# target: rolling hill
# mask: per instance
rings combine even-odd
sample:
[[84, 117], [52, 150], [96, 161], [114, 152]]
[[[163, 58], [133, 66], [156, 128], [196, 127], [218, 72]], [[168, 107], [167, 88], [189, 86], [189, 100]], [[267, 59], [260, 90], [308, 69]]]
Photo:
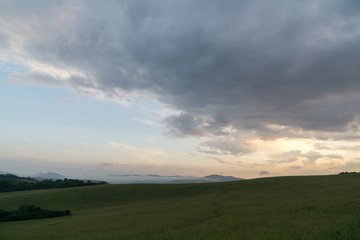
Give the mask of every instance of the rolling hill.
[[46, 209], [68, 209], [72, 212], [71, 216], [53, 219], [46, 219], [17, 222], [5, 222], [0, 224], [0, 240], [55, 239], [78, 240], [82, 239], [99, 240], [122, 239], [158, 240], [165, 239], [202, 239], [206, 240], [217, 239], [277, 239], [317, 239], [360, 239], [360, 174], [350, 174], [348, 175], [287, 177], [268, 178], [218, 183], [155, 185], [157, 184], [103, 185], [59, 189], [37, 190], [0, 193], [0, 209], [15, 210], [22, 204], [34, 204]]

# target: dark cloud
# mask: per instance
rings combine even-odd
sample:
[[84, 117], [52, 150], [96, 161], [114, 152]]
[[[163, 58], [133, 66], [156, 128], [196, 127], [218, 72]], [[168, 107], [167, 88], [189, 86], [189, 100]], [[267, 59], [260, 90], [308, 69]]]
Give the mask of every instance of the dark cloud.
[[[123, 1], [49, 2], [45, 11], [34, 3], [23, 5], [10, 1], [5, 4], [12, 15], [3, 13], [3, 25], [7, 24], [0, 36], [6, 35], [22, 54], [12, 52], [24, 61], [45, 63], [68, 72], [65, 80], [60, 82], [80, 91], [103, 96], [115, 100], [124, 101], [125, 95], [136, 93], [155, 98], [181, 112], [164, 120], [170, 134], [180, 137], [192, 136], [212, 138], [204, 143], [208, 152], [224, 154], [239, 154], [252, 152], [243, 147], [247, 139], [239, 140], [241, 136], [268, 138], [289, 137], [307, 137], [323, 139], [358, 139], [360, 135], [358, 116], [360, 111], [360, 70], [359, 66], [360, 58], [360, 5], [355, 1], [330, 1], [314, 0], [309, 2], [293, 1], [182, 1], [174, 2], [150, 1]], [[48, 79], [58, 82], [60, 77], [47, 72]], [[227, 129], [233, 129], [231, 141], [222, 139], [224, 135], [230, 134]]]
[[189, 114], [185, 113], [181, 113], [181, 114], [174, 115], [166, 118], [165, 121], [164, 121], [169, 130], [169, 134], [171, 134], [178, 137], [184, 137], [189, 135], [198, 136], [202, 136], [207, 134], [207, 130], [208, 124], [202, 119], [194, 115]]

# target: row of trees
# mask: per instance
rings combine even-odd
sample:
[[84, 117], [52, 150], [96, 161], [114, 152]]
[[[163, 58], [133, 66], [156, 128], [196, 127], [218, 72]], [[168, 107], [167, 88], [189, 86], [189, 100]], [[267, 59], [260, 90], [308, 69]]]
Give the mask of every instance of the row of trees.
[[34, 205], [27, 205], [25, 204], [20, 206], [18, 210], [14, 211], [12, 211], [0, 210], [0, 222], [11, 221], [31, 220], [36, 219], [51, 218], [65, 216], [72, 214], [70, 210], [58, 211], [54, 211], [45, 209], [41, 209], [41, 208]]
[[31, 178], [18, 177], [18, 176], [10, 174], [6, 174], [4, 175], [0, 175], [0, 192], [16, 191], [23, 190], [43, 189], [56, 188], [64, 188], [81, 186], [85, 186], [101, 184], [105, 184], [107, 182], [99, 182], [87, 181], [75, 179], [69, 179], [65, 178], [64, 180], [45, 180], [39, 181], [35, 179]]
[[340, 172], [339, 175], [348, 174], [356, 174], [359, 172], [350, 172], [346, 171], [344, 172]]

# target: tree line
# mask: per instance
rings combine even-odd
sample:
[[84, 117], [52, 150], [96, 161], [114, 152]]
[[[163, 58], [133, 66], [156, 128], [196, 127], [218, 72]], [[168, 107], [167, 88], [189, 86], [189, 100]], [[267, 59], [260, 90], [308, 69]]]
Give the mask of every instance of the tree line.
[[62, 180], [38, 180], [28, 177], [19, 177], [15, 175], [11, 174], [0, 174], [0, 192], [16, 191], [25, 190], [41, 189], [58, 188], [66, 188], [71, 187], [86, 186], [102, 184], [106, 184], [107, 183], [102, 181], [100, 182], [96, 182], [88, 180], [68, 179], [66, 178]]

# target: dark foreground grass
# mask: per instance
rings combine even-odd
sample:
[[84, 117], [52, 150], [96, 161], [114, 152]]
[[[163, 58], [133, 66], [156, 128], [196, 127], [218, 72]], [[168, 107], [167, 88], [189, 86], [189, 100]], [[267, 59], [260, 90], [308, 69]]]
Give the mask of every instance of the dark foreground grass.
[[272, 239], [276, 240], [287, 239], [325, 240], [338, 239], [360, 239], [360, 174], [336, 176], [292, 177], [270, 178], [223, 183], [168, 185], [107, 185], [61, 189], [39, 190], [5, 193], [0, 193], [0, 209], [14, 210], [23, 203], [36, 205], [50, 209], [70, 209], [73, 214], [65, 218], [33, 220], [29, 221], [0, 223], [0, 240], [26, 240], [30, 239], [43, 240], [59, 239], [76, 240], [93, 240], [142, 239], [146, 240], [177, 239], [191, 240], [232, 239]]

